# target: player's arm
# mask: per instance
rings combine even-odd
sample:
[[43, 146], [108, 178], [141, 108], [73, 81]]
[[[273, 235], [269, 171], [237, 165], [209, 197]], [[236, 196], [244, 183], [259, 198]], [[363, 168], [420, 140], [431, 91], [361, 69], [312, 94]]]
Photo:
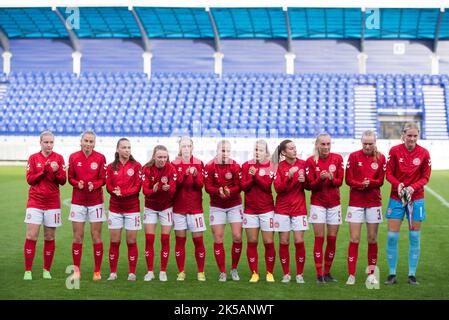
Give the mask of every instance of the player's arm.
[[350, 187], [359, 190], [363, 190], [364, 186], [362, 182], [355, 179], [356, 162], [352, 154], [351, 154], [348, 160], [346, 168], [345, 179], [345, 183]]
[[206, 192], [210, 194], [211, 195], [219, 195], [219, 187], [215, 187], [213, 179], [215, 172], [213, 165], [207, 164], [204, 170], [205, 172], [204, 177], [205, 175], [204, 182]]
[[383, 184], [385, 179], [386, 165], [386, 160], [384, 156], [382, 154], [378, 161], [379, 169], [376, 173], [375, 179], [371, 181], [370, 182], [369, 188], [380, 188]]
[[255, 182], [263, 191], [267, 192], [271, 192], [272, 180], [272, 179], [268, 173], [263, 176], [260, 176], [257, 172], [254, 177], [255, 177]]
[[193, 185], [194, 189], [198, 190], [202, 190], [202, 189], [204, 185], [204, 166], [202, 162], [200, 166], [195, 166], [195, 167], [197, 170], [196, 175], [193, 175]]
[[151, 183], [151, 171], [148, 167], [144, 167], [142, 171], [142, 184], [143, 194], [146, 196], [151, 196], [154, 192], [154, 184]]
[[98, 179], [91, 181], [93, 185], [93, 190], [99, 189], [106, 184], [106, 160], [104, 156], [103, 156], [102, 160], [99, 165], [100, 167], [98, 174]]
[[35, 166], [34, 160], [31, 156], [28, 161], [27, 167], [27, 171], [26, 175], [27, 183], [32, 186], [37, 184], [43, 179], [45, 175], [45, 171], [42, 167], [42, 169], [37, 169]]
[[343, 184], [344, 176], [344, 170], [343, 159], [340, 155], [338, 161], [336, 165], [336, 170], [334, 175], [333, 173], [333, 177], [331, 181], [331, 185], [338, 188], [339, 187]]
[[244, 165], [243, 167], [242, 165], [241, 180], [241, 189], [245, 192], [249, 192], [253, 186], [254, 184], [254, 176], [250, 174], [249, 173], [249, 167]]
[[233, 169], [233, 183], [229, 189], [231, 195], [239, 194], [241, 191], [241, 186], [240, 182], [241, 180], [240, 178], [241, 174], [241, 170], [240, 165], [236, 164], [235, 164]]
[[110, 165], [107, 167], [106, 174], [106, 189], [110, 195], [115, 195], [115, 193], [113, 192], [116, 186], [114, 185], [113, 184], [113, 172], [112, 165]]
[[69, 184], [76, 188], [78, 188], [79, 180], [78, 180], [74, 177], [76, 176], [75, 171], [75, 167], [73, 164], [73, 159], [72, 154], [69, 158], [68, 174], [68, 178]]
[[121, 190], [121, 195], [124, 197], [131, 196], [137, 194], [139, 194], [141, 189], [142, 183], [142, 170], [141, 165], [137, 163], [135, 167], [134, 166], [135, 173], [132, 178], [132, 182], [129, 188], [127, 188], [123, 190]]
[[421, 172], [420, 179], [416, 182], [410, 185], [414, 190], [415, 191], [422, 189], [429, 182], [431, 171], [431, 161], [430, 156], [428, 152], [426, 152], [426, 154], [423, 160], [423, 162], [420, 169]]
[[169, 183], [168, 183], [170, 187], [168, 192], [169, 192], [170, 197], [174, 197], [174, 196], [176, 192], [176, 183], [178, 176], [177, 178], [177, 173], [174, 167], [172, 165], [171, 167], [171, 171], [168, 178], [169, 179]]
[[397, 160], [396, 162], [396, 157], [390, 148], [389, 156], [387, 160], [386, 178], [392, 185], [393, 190], [397, 190], [401, 182], [395, 177], [396, 171], [396, 166]]
[[309, 186], [311, 191], [317, 191], [321, 189], [323, 185], [323, 181], [320, 177], [319, 175], [315, 177], [315, 164], [313, 163], [313, 159], [309, 159], [306, 164], [306, 173], [307, 179], [309, 182]]
[[63, 185], [67, 182], [67, 176], [65, 168], [65, 163], [63, 157], [61, 156], [58, 162], [58, 168], [54, 173], [55, 178], [57, 183], [62, 186]]

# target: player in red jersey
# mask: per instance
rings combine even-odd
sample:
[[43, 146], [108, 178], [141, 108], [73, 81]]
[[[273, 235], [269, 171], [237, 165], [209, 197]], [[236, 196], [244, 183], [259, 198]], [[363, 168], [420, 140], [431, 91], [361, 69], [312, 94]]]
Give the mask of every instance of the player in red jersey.
[[247, 258], [252, 275], [250, 280], [251, 284], [259, 281], [258, 260], [258, 254], [257, 250], [258, 244], [259, 230], [261, 230], [263, 240], [265, 248], [265, 260], [267, 273], [266, 278], [266, 282], [275, 282], [273, 274], [276, 253], [273, 240], [274, 226], [274, 203], [272, 193], [272, 185], [276, 172], [274, 167], [270, 159], [270, 155], [267, 144], [265, 140], [258, 140], [255, 144], [253, 159], [246, 162], [242, 165], [242, 178], [241, 185], [245, 196], [243, 220], [243, 227], [246, 231], [247, 239]]
[[[290, 238], [290, 231], [293, 231], [294, 242], [296, 251], [295, 257], [296, 265], [296, 276], [295, 278], [297, 283], [304, 283], [303, 274], [305, 259], [304, 232], [309, 229], [308, 225], [307, 214], [306, 199], [304, 190], [308, 188], [305, 171], [306, 171], [306, 165], [305, 161], [297, 158], [296, 146], [292, 140], [284, 140], [278, 146], [274, 154], [273, 163], [278, 164], [277, 173], [274, 182], [275, 189], [277, 193], [276, 200], [274, 222], [274, 231], [279, 232], [279, 255], [284, 275], [281, 281], [283, 283], [287, 283], [291, 281], [290, 268], [290, 254], [289, 250]], [[280, 161], [282, 157], [284, 160]]]
[[154, 279], [154, 244], [157, 222], [159, 219], [161, 226], [161, 253], [160, 251], [161, 264], [159, 276], [159, 281], [167, 281], [167, 277], [166, 270], [169, 256], [170, 246], [170, 233], [173, 223], [173, 197], [176, 191], [176, 172], [174, 167], [170, 164], [168, 151], [166, 147], [162, 145], [157, 145], [154, 149], [151, 160], [143, 166], [143, 192], [145, 196], [144, 226], [145, 232], [145, 253], [148, 271], [144, 278], [144, 281], [150, 281]]
[[419, 284], [416, 279], [416, 273], [420, 252], [420, 233], [421, 225], [425, 218], [424, 195], [424, 186], [429, 182], [431, 171], [431, 159], [428, 150], [417, 144], [419, 133], [419, 126], [415, 123], [406, 123], [402, 132], [402, 137], [403, 143], [390, 149], [387, 165], [386, 178], [391, 184], [391, 192], [386, 216], [388, 222], [387, 256], [389, 268], [389, 275], [385, 284], [394, 284], [397, 282], [396, 277], [396, 272], [398, 252], [398, 241], [400, 229], [405, 213], [409, 221], [409, 266], [408, 283], [412, 285]]
[[379, 283], [374, 271], [377, 261], [377, 237], [379, 224], [382, 222], [381, 192], [380, 188], [383, 184], [385, 176], [386, 164], [386, 160], [384, 155], [377, 151], [376, 142], [376, 134], [372, 131], [368, 130], [363, 133], [361, 138], [362, 146], [361, 150], [351, 153], [347, 162], [345, 179], [346, 183], [350, 188], [349, 205], [347, 211], [346, 220], [349, 224], [350, 238], [348, 250], [348, 270], [349, 276], [346, 284], [351, 285], [355, 285], [355, 278], [359, 244], [362, 224], [366, 222], [368, 243], [368, 258], [369, 274], [367, 280], [371, 285], [375, 285]]
[[193, 149], [193, 142], [190, 138], [184, 137], [179, 141], [179, 152], [178, 157], [171, 163], [175, 168], [177, 174], [176, 187], [176, 192], [174, 197], [173, 212], [174, 229], [176, 238], [175, 251], [178, 270], [177, 281], [184, 281], [186, 276], [185, 269], [185, 252], [186, 234], [187, 230], [191, 231], [195, 249], [195, 254], [198, 270], [197, 277], [198, 281], [206, 281], [204, 270], [205, 258], [205, 248], [203, 238], [203, 233], [206, 229], [202, 204], [202, 190], [204, 183], [203, 173], [204, 169], [203, 162], [192, 155]]
[[72, 221], [73, 235], [72, 252], [73, 262], [76, 268], [74, 276], [80, 278], [80, 267], [84, 234], [84, 226], [86, 221], [90, 221], [95, 265], [93, 281], [101, 280], [101, 266], [103, 254], [102, 231], [102, 223], [107, 220], [104, 212], [102, 187], [106, 182], [106, 160], [104, 155], [95, 151], [96, 134], [92, 131], [85, 131], [81, 136], [81, 150], [70, 155], [68, 166], [68, 181], [73, 186], [72, 201], [70, 212], [69, 220]]
[[55, 251], [55, 236], [56, 228], [62, 226], [61, 217], [60, 195], [59, 186], [66, 184], [66, 175], [63, 156], [53, 152], [54, 142], [54, 135], [49, 131], [43, 131], [40, 136], [40, 141], [41, 151], [30, 156], [28, 161], [26, 179], [30, 186], [25, 218], [25, 223], [27, 224], [24, 248], [25, 267], [24, 280], [32, 280], [32, 267], [35, 254], [36, 244], [39, 235], [40, 227], [43, 223], [44, 229], [44, 258], [43, 279], [51, 279], [50, 271]]
[[231, 227], [233, 243], [232, 246], [232, 266], [230, 274], [232, 279], [237, 282], [240, 279], [238, 273], [237, 268], [241, 253], [242, 245], [242, 205], [240, 181], [240, 167], [238, 163], [230, 158], [231, 150], [231, 145], [229, 141], [223, 140], [218, 143], [216, 157], [207, 164], [204, 171], [205, 179], [205, 189], [210, 195], [210, 223], [214, 239], [214, 254], [220, 272], [219, 281], [223, 282], [227, 280], [225, 257], [225, 252], [223, 243], [226, 223], [229, 222]]
[[106, 185], [110, 198], [108, 222], [110, 233], [110, 247], [109, 252], [110, 274], [108, 280], [117, 280], [117, 266], [118, 262], [122, 228], [126, 229], [126, 239], [128, 250], [128, 256], [129, 270], [128, 281], [136, 281], [136, 268], [138, 257], [138, 250], [136, 242], [137, 231], [141, 229], [139, 193], [141, 188], [142, 181], [141, 176], [141, 164], [135, 160], [131, 153], [131, 145], [129, 140], [125, 138], [118, 139], [114, 161], [108, 165], [106, 172]]
[[[334, 257], [336, 248], [336, 239], [339, 227], [342, 222], [341, 216], [340, 193], [339, 189], [342, 184], [344, 176], [343, 159], [341, 155], [330, 152], [331, 146], [331, 137], [327, 134], [321, 134], [316, 138], [314, 155], [307, 159], [307, 166], [306, 171], [307, 177], [312, 193], [311, 197], [310, 218], [309, 220], [313, 225], [315, 237], [314, 252], [314, 259], [317, 272], [317, 283], [336, 282], [336, 280], [331, 276], [330, 271]], [[326, 224], [327, 226], [327, 245], [325, 255], [325, 259], [324, 274], [322, 263], [323, 259], [322, 252]]]

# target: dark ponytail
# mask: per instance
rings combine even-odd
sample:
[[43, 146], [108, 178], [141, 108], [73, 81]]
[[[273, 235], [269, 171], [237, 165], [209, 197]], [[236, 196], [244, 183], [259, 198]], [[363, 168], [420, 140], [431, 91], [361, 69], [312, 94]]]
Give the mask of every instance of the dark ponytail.
[[272, 158], [271, 160], [273, 164], [278, 164], [280, 161], [280, 159], [282, 151], [284, 151], [289, 143], [293, 142], [294, 141], [290, 140], [286, 139], [288, 140], [283, 140], [276, 148], [272, 156]]
[[[114, 171], [117, 171], [117, 166], [119, 162], [119, 153], [117, 152], [115, 152], [115, 156], [113, 164], [112, 162], [112, 167]], [[123, 141], [130, 141], [126, 138], [120, 138], [117, 143], [116, 148], [118, 148], [120, 143]], [[129, 161], [132, 163], [136, 162], [136, 161], [132, 155], [130, 155]]]

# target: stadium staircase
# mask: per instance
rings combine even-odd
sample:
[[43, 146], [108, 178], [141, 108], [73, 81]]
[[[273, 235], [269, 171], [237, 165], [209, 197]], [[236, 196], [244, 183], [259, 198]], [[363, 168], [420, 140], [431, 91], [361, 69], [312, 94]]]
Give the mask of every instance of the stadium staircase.
[[424, 113], [425, 133], [424, 131], [425, 136], [422, 138], [429, 139], [448, 139], [448, 126], [446, 108], [445, 103], [444, 90], [441, 86], [433, 85], [423, 85], [424, 107]]
[[377, 117], [376, 94], [376, 90], [375, 86], [371, 85], [357, 85], [354, 87], [355, 93], [355, 136], [356, 138], [360, 137], [363, 132], [368, 129], [375, 130], [373, 131], [377, 132], [377, 127], [378, 121]]
[[6, 95], [7, 88], [7, 85], [5, 84], [1, 84], [0, 82], [0, 102], [1, 104], [4, 100]]

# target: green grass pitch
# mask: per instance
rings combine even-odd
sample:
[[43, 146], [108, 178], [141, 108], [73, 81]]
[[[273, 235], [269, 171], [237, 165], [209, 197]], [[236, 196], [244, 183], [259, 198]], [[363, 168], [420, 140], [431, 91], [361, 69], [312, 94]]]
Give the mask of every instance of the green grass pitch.
[[[194, 300], [217, 299], [285, 300], [296, 299], [449, 299], [449, 293], [449, 209], [429, 193], [426, 194], [426, 204], [427, 220], [423, 223], [422, 234], [421, 254], [417, 275], [421, 285], [413, 287], [407, 284], [408, 260], [408, 231], [405, 222], [402, 227], [399, 245], [398, 284], [390, 287], [382, 284], [388, 274], [386, 255], [386, 221], [381, 225], [378, 239], [379, 245], [378, 265], [380, 270], [381, 284], [378, 290], [369, 290], [365, 287], [366, 249], [366, 231], [363, 227], [357, 270], [357, 284], [350, 287], [345, 285], [347, 277], [347, 265], [348, 227], [346, 223], [342, 224], [337, 241], [337, 249], [331, 273], [338, 279], [339, 283], [320, 285], [316, 284], [313, 257], [313, 230], [307, 231], [305, 241], [307, 254], [304, 275], [306, 283], [300, 286], [294, 282], [284, 284], [280, 282], [282, 272], [277, 255], [275, 270], [276, 283], [265, 283], [264, 276], [263, 244], [259, 248], [259, 267], [262, 280], [256, 284], [249, 284], [250, 274], [246, 258], [246, 239], [243, 235], [244, 246], [239, 266], [241, 281], [218, 282], [218, 271], [213, 254], [213, 241], [210, 228], [205, 232], [207, 281], [203, 283], [197, 282], [193, 245], [189, 234], [186, 250], [186, 264], [187, 280], [181, 284], [175, 280], [177, 271], [174, 255], [174, 235], [171, 236], [171, 250], [167, 273], [169, 281], [164, 283], [158, 281], [144, 282], [143, 277], [146, 272], [144, 253], [144, 231], [140, 231], [138, 236], [139, 258], [137, 269], [138, 281], [133, 283], [126, 280], [128, 267], [126, 242], [122, 239], [117, 281], [111, 282], [105, 280], [109, 272], [108, 260], [109, 238], [106, 223], [103, 232], [105, 248], [102, 271], [104, 281], [96, 282], [91, 281], [93, 269], [92, 245], [88, 226], [86, 230], [81, 270], [83, 276], [78, 290], [66, 289], [66, 267], [72, 264], [71, 247], [72, 234], [71, 223], [67, 220], [69, 207], [63, 204], [63, 226], [56, 232], [56, 251], [52, 269], [53, 280], [42, 280], [42, 265], [43, 235], [41, 230], [34, 263], [32, 281], [23, 281], [23, 247], [25, 235], [24, 212], [26, 205], [28, 186], [25, 181], [25, 167], [0, 167], [0, 299], [185, 299]], [[449, 201], [449, 171], [433, 171], [429, 187]], [[227, 251], [227, 267], [230, 268], [230, 252], [231, 239], [228, 226], [224, 244]], [[343, 212], [345, 216], [348, 198], [348, 189], [345, 185], [341, 190]], [[72, 189], [68, 184], [61, 188], [61, 200], [70, 199]], [[159, 235], [155, 244], [155, 272], [157, 277], [159, 262]], [[386, 207], [390, 186], [387, 182], [383, 189], [383, 209]], [[291, 272], [295, 273], [294, 256], [294, 246], [291, 244]], [[208, 221], [208, 197], [205, 193], [204, 200], [205, 216]], [[276, 235], [276, 252], [278, 248], [278, 236]], [[108, 199], [106, 195], [106, 208]]]

